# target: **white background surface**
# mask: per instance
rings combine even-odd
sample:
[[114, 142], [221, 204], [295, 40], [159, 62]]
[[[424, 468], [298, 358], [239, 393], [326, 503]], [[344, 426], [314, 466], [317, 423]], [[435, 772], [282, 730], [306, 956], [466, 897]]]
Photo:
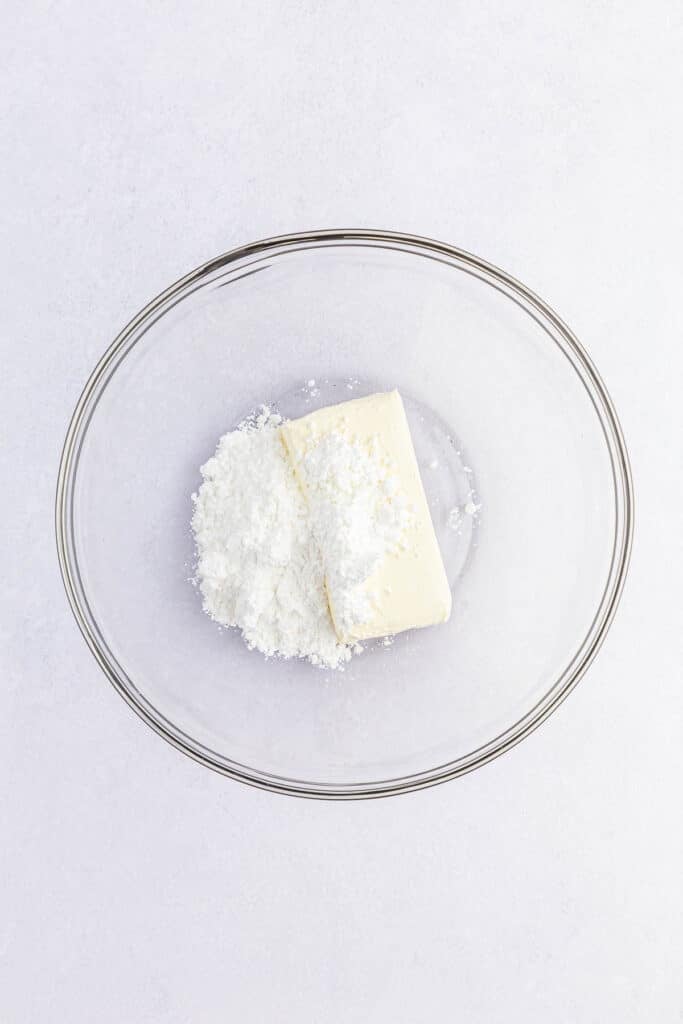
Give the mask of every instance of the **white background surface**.
[[[340, 1022], [666, 1022], [682, 1020], [681, 959], [681, 499], [681, 118], [683, 19], [680, 3], [315, 3], [11, 3], [4, 5], [2, 30], [3, 264], [0, 482], [2, 489], [0, 662], [1, 678], [0, 1020], [5, 1024]], [[58, 576], [51, 519], [60, 443], [82, 384], [113, 335], [154, 294], [198, 263], [241, 242], [290, 230], [347, 226], [384, 227], [434, 236], [471, 250], [520, 277], [558, 309], [587, 345], [617, 404], [631, 452], [638, 498], [634, 560], [618, 617], [595, 666], [558, 713], [515, 751], [463, 780], [400, 799], [341, 805], [298, 801], [258, 792], [209, 773], [165, 744], [141, 723], [107, 684], [76, 630]]]

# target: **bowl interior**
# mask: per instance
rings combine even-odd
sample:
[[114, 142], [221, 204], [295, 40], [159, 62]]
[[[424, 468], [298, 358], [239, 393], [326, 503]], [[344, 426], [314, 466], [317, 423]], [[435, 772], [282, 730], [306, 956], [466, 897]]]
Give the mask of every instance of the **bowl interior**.
[[[93, 376], [72, 427], [63, 465], [64, 562], [81, 622], [106, 669], [138, 709], [177, 743], [217, 767], [295, 790], [329, 793], [382, 792], [407, 782], [433, 779], [444, 765], [467, 767], [545, 710], [578, 671], [609, 616], [625, 556], [624, 481], [615, 476], [615, 441], [599, 387], [560, 327], [509, 281], [467, 257], [396, 239], [334, 238], [274, 244], [216, 261], [167, 292], [127, 329]], [[199, 466], [212, 454], [218, 438], [262, 402], [277, 402], [287, 415], [374, 390], [397, 387], [405, 397], [425, 484], [453, 587], [453, 614], [448, 625], [401, 635], [390, 647], [372, 646], [339, 674], [294, 661], [267, 660], [204, 616], [192, 577], [191, 495], [199, 483]], [[475, 517], [463, 512], [469, 496], [479, 507]]]

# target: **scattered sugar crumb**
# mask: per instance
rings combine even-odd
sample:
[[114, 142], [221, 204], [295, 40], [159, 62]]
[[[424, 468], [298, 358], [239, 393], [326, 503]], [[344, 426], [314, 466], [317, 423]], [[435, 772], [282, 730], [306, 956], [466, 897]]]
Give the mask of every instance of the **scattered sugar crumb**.
[[462, 521], [462, 516], [459, 507], [455, 507], [450, 510], [448, 517], [448, 527], [453, 530], [457, 530], [460, 526]]

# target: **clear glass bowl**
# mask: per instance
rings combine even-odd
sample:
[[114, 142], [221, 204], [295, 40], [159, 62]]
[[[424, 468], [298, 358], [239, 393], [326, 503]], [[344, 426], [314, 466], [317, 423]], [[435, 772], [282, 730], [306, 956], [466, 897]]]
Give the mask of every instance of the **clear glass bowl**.
[[[526, 736], [564, 699], [588, 667], [609, 627], [626, 574], [632, 531], [632, 486], [622, 435], [608, 393], [576, 338], [544, 302], [504, 272], [447, 244], [393, 233], [355, 230], [306, 233], [254, 243], [214, 259], [170, 287], [132, 320], [99, 361], [78, 403], [67, 434], [59, 474], [56, 515], [59, 556], [66, 590], [80, 629], [104, 672], [132, 708], [159, 734], [198, 761], [235, 779], [289, 794], [334, 798], [390, 795], [450, 779], [482, 765]], [[276, 401], [288, 415], [363, 393], [398, 387], [406, 402], [427, 492], [453, 587], [454, 611], [447, 625], [400, 635], [391, 646], [374, 645], [339, 674], [294, 661], [267, 660], [204, 616], [192, 577], [191, 495], [218, 438], [261, 402]]]

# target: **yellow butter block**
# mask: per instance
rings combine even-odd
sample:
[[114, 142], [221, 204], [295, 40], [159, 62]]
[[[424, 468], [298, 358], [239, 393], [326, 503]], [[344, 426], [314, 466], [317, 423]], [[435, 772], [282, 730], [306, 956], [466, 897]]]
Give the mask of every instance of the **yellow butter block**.
[[[285, 448], [319, 528], [318, 538], [326, 568], [326, 582], [332, 618], [339, 640], [345, 644], [448, 621], [451, 610], [451, 594], [419, 471], [404, 407], [397, 390], [325, 407], [299, 419], [283, 423], [280, 429]], [[363, 543], [356, 543], [354, 529], [367, 549], [372, 572], [363, 579]], [[376, 524], [376, 537], [368, 530], [367, 523]]]

